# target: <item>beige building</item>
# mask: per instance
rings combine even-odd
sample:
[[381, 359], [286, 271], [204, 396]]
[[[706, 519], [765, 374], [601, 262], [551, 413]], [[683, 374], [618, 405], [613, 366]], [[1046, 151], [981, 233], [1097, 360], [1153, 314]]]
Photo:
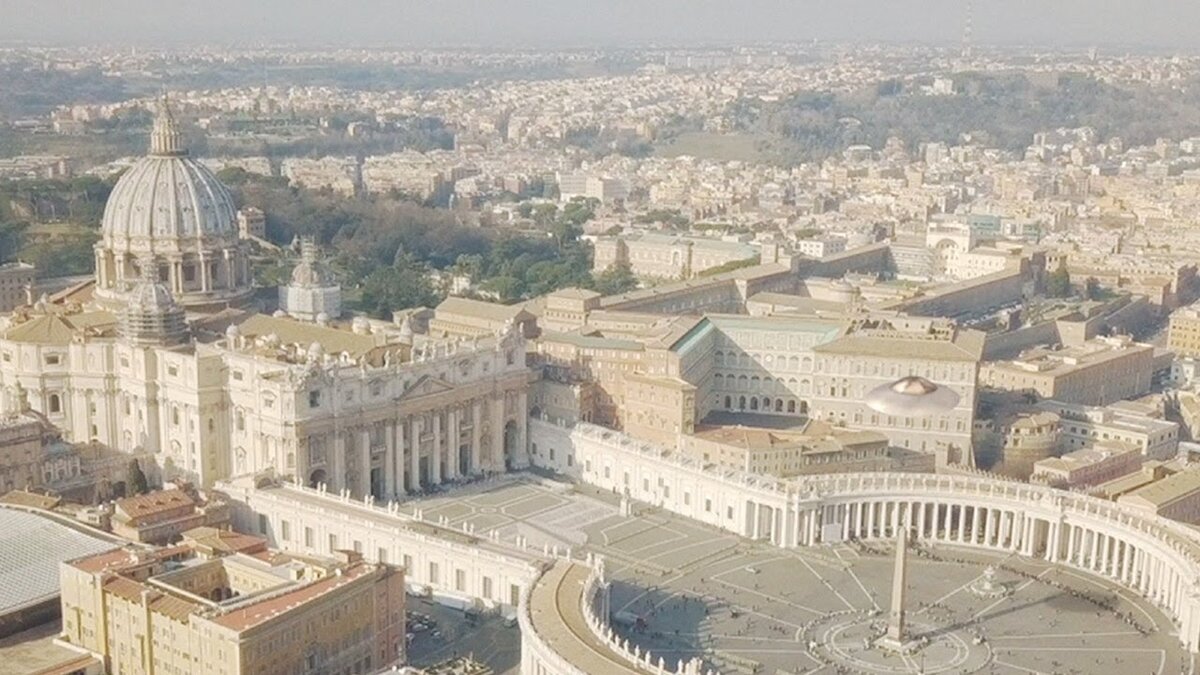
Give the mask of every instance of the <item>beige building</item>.
[[[106, 206], [91, 300], [82, 289], [70, 305], [42, 302], [0, 318], [0, 376], [7, 387], [26, 391], [30, 407], [61, 429], [66, 441], [100, 444], [132, 455], [149, 452], [164, 480], [179, 478], [204, 488], [224, 478], [270, 468], [296, 481], [385, 500], [451, 480], [526, 465], [527, 389], [526, 336], [519, 311], [482, 303], [492, 311], [463, 324], [471, 331], [439, 337], [415, 333], [410, 321], [399, 325], [357, 317], [348, 323], [317, 324], [229, 307], [254, 294], [230, 194], [208, 170], [188, 157], [179, 131], [165, 110], [156, 123], [149, 155], [122, 177]], [[453, 318], [471, 318], [479, 307], [471, 305]], [[149, 202], [179, 206], [178, 210], [149, 208]]]
[[1150, 391], [1154, 366], [1154, 347], [1122, 337], [1096, 338], [1081, 345], [1054, 350], [1040, 348], [1027, 351], [1015, 360], [986, 363], [981, 369], [979, 380], [981, 385], [1003, 390], [1027, 392], [1043, 399], [1092, 405], [1106, 405], [1124, 399], [1135, 398]]
[[1181, 357], [1195, 357], [1200, 356], [1200, 306], [1194, 304], [1174, 310], [1170, 316], [1167, 347]]
[[1121, 441], [1104, 441], [1093, 446], [1069, 452], [1059, 457], [1053, 457], [1040, 460], [1034, 464], [1033, 477], [1038, 481], [1065, 489], [1080, 488], [1105, 483], [1136, 472], [1141, 468], [1143, 457], [1140, 448]]
[[1118, 502], [1144, 511], [1156, 515], [1186, 523], [1200, 523], [1200, 471], [1182, 471], [1153, 482], [1129, 492], [1117, 498]]
[[289, 675], [293, 673], [325, 673], [336, 675], [367, 673], [405, 661], [405, 606], [404, 575], [401, 569], [366, 562], [354, 551], [340, 552], [338, 559], [301, 557], [269, 552], [259, 538], [232, 534], [217, 546], [211, 532], [201, 530], [198, 539], [178, 546], [147, 551], [122, 549], [65, 562], [61, 567], [62, 639], [104, 661], [106, 672], [115, 675]]
[[886, 437], [876, 432], [837, 431], [824, 426], [814, 434], [807, 429], [790, 431], [738, 426], [706, 426], [698, 427], [695, 434], [682, 437], [679, 442], [679, 456], [722, 469], [784, 477], [803, 475], [865, 471], [891, 471], [896, 467]]
[[1062, 446], [1068, 450], [1088, 447], [1106, 441], [1117, 441], [1129, 444], [1139, 449], [1146, 460], [1169, 460], [1177, 455], [1179, 438], [1179, 424], [1162, 418], [1161, 413], [1129, 401], [1121, 401], [1102, 407], [1063, 403], [1058, 401], [1046, 401], [1038, 404], [1038, 408], [1060, 416], [1060, 435]]
[[[36, 488], [70, 479], [80, 474], [80, 458], [65, 447], [54, 453], [55, 446], [60, 446], [58, 432], [43, 416], [29, 410], [18, 407], [6, 407], [4, 401], [0, 400], [0, 495], [15, 489]], [[0, 399], [6, 396], [0, 389]]]
[[473, 338], [494, 335], [497, 331], [505, 330], [510, 323], [516, 325], [523, 337], [530, 338], [536, 335], [536, 318], [520, 305], [505, 305], [457, 297], [448, 297], [438, 305], [429, 324], [429, 335], [441, 338]]
[[729, 263], [757, 258], [761, 252], [757, 246], [743, 242], [642, 232], [599, 238], [595, 243], [594, 263], [593, 270], [599, 272], [618, 264], [628, 264], [634, 274], [640, 277], [667, 279], [689, 279], [708, 269]]
[[19, 262], [0, 264], [0, 312], [10, 311], [19, 306], [31, 303], [32, 299], [32, 289], [36, 276], [36, 268], [30, 264]]
[[253, 238], [262, 239], [266, 239], [266, 217], [262, 210], [254, 207], [245, 207], [237, 211], [238, 234], [240, 238], [245, 239]]
[[113, 533], [131, 541], [156, 544], [174, 543], [187, 531], [200, 527], [228, 528], [230, 520], [229, 506], [219, 498], [206, 498], [188, 485], [168, 484], [166, 489], [153, 491], [146, 494], [122, 498], [113, 502], [113, 512], [110, 519], [110, 526]]

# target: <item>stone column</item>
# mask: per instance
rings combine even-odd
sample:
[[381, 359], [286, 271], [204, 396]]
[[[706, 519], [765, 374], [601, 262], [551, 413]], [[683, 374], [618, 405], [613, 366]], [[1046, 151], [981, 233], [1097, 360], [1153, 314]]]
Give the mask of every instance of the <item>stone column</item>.
[[360, 476], [360, 480], [361, 496], [372, 494], [372, 487], [370, 478], [371, 470], [371, 449], [370, 426], [363, 426], [360, 432], [360, 438], [359, 459], [361, 464], [359, 468]]
[[481, 460], [481, 455], [482, 423], [484, 419], [482, 404], [480, 399], [475, 399], [472, 403], [472, 439], [470, 451], [470, 472], [474, 474], [478, 474], [482, 471]]
[[865, 505], [867, 509], [868, 530], [867, 534], [867, 538], [875, 538], [876, 504], [873, 502], [866, 502]]
[[410, 489], [415, 491], [420, 489], [420, 440], [421, 424], [419, 415], [414, 415], [409, 420], [409, 435], [410, 469], [409, 481]]
[[398, 463], [396, 459], [397, 444], [395, 436], [397, 424], [394, 420], [385, 425], [384, 431], [385, 435], [384, 480], [385, 499], [393, 499], [396, 493], [396, 467]]
[[395, 470], [395, 491], [398, 496], [405, 494], [407, 485], [406, 480], [405, 444], [404, 439], [405, 420], [397, 418], [393, 427], [395, 454], [394, 466]]
[[442, 410], [437, 410], [433, 412], [433, 445], [430, 458], [431, 462], [430, 474], [432, 485], [440, 485], [442, 482], [442, 471], [441, 467], [444, 455], [444, 450], [442, 446], [443, 439], [442, 430]]
[[958, 522], [957, 543], [965, 543], [965, 528], [967, 516], [967, 507], [964, 505], [958, 505]]
[[343, 432], [338, 430], [333, 433], [334, 437], [334, 442], [332, 450], [331, 466], [333, 475], [329, 477], [329, 485], [335, 491], [339, 491], [345, 488], [345, 441]]
[[489, 461], [493, 471], [502, 472], [506, 470], [504, 459], [505, 431], [504, 393], [491, 399], [490, 404], [492, 419], [492, 456]]
[[460, 418], [460, 411], [456, 408], [452, 408], [447, 411], [449, 438], [447, 445], [447, 466], [450, 479], [456, 479], [460, 477], [460, 449], [461, 441]]
[[527, 390], [523, 387], [518, 394], [516, 415], [518, 439], [514, 451], [514, 465], [518, 467], [524, 467], [529, 465], [528, 418]]
[[209, 272], [209, 266], [208, 261], [205, 255], [201, 253], [198, 258], [198, 269], [200, 277], [202, 292], [207, 292], [211, 290], [211, 284]]

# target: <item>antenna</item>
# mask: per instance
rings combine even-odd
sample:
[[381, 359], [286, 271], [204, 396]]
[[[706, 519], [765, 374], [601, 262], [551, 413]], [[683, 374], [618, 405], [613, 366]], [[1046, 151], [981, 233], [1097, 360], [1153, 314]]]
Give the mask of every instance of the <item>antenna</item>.
[[974, 0], [965, 0], [966, 5], [965, 10], [962, 43], [962, 58], [971, 58], [972, 52], [973, 9]]

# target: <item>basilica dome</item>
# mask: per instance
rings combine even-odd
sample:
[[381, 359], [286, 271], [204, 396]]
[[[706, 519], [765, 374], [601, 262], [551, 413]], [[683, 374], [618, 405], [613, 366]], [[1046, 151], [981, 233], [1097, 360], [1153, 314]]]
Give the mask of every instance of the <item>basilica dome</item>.
[[102, 220], [102, 237], [96, 245], [96, 297], [102, 304], [118, 306], [132, 300], [143, 264], [153, 264], [167, 291], [188, 311], [216, 310], [246, 301], [254, 292], [246, 252], [238, 233], [236, 208], [231, 193], [207, 167], [189, 156], [177, 123], [164, 98], [159, 108], [151, 135], [150, 151], [120, 178], [109, 197]]
[[107, 202], [102, 221], [102, 236], [112, 247], [130, 250], [163, 251], [187, 250], [195, 240], [208, 238], [237, 239], [236, 211], [230, 192], [208, 168], [189, 156], [173, 116], [165, 106], [157, 117], [151, 137], [151, 154], [142, 158], [119, 179]]

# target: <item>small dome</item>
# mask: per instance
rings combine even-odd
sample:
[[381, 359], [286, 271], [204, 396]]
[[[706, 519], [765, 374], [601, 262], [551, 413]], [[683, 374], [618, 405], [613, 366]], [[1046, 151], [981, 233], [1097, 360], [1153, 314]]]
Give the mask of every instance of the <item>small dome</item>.
[[317, 247], [312, 239], [307, 237], [301, 240], [301, 262], [293, 269], [290, 286], [306, 288], [325, 288], [334, 287], [338, 285], [333, 273], [319, 260]]

